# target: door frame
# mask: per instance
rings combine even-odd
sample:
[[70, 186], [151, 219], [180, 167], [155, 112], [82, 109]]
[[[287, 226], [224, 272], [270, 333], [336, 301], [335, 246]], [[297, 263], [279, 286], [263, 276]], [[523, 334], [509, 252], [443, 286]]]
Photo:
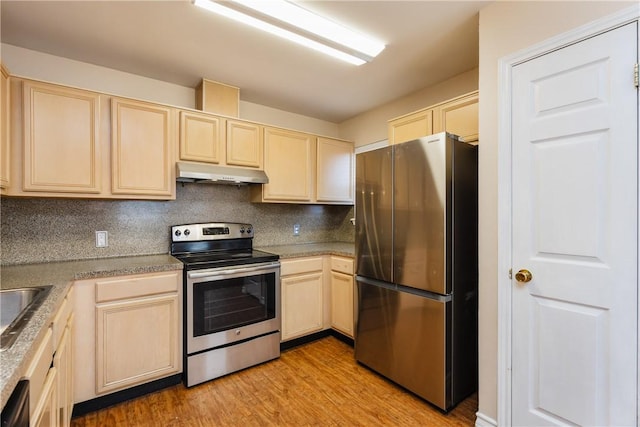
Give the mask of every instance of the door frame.
[[[498, 280], [497, 284], [498, 336], [497, 426], [510, 426], [512, 418], [511, 407], [512, 384], [511, 369], [512, 355], [511, 351], [512, 317], [512, 280], [509, 276], [509, 271], [512, 267], [512, 154], [511, 123], [512, 79], [513, 67], [519, 64], [626, 24], [640, 20], [640, 6], [632, 6], [529, 47], [500, 59], [498, 65], [499, 80], [498, 97], [498, 249]], [[637, 419], [640, 420], [640, 349], [638, 349], [638, 391]], [[640, 347], [640, 316], [638, 322], [638, 342]], [[640, 227], [637, 238], [640, 243]], [[640, 265], [640, 250], [637, 264]], [[637, 122], [640, 123], [640, 111]], [[640, 150], [638, 163], [640, 166]]]

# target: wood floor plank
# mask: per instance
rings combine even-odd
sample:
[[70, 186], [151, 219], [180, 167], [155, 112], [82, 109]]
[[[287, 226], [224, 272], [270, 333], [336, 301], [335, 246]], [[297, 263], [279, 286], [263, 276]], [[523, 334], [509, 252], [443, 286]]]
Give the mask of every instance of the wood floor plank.
[[225, 426], [466, 426], [474, 426], [477, 407], [477, 394], [461, 402], [451, 413], [444, 414], [438, 409], [356, 362], [351, 347], [332, 337], [326, 338], [282, 352], [281, 358], [187, 389], [181, 384], [71, 420], [74, 427], [119, 426], [192, 426], [196, 427]]

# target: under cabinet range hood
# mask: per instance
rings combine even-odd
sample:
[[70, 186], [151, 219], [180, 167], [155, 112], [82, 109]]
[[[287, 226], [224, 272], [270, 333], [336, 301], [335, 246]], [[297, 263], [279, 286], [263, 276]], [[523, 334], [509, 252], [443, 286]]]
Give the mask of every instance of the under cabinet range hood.
[[254, 184], [264, 184], [269, 182], [267, 175], [264, 171], [207, 164], [202, 164], [183, 162], [177, 162], [176, 166], [177, 170], [176, 177], [178, 182], [192, 182], [239, 185]]

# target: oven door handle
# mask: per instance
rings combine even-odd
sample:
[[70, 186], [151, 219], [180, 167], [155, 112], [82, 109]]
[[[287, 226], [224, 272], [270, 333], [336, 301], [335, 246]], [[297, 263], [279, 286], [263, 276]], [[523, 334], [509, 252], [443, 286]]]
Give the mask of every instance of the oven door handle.
[[188, 272], [188, 278], [191, 279], [207, 277], [226, 276], [241, 273], [245, 273], [268, 270], [269, 268], [278, 267], [280, 263], [269, 263], [267, 264], [261, 264], [257, 266], [251, 267], [245, 267], [234, 269], [228, 269], [226, 268], [214, 271], [211, 270], [195, 271]]

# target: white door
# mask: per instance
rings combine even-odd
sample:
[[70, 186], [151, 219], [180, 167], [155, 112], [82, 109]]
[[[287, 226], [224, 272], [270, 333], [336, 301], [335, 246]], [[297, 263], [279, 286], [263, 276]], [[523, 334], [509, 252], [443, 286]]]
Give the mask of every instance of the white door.
[[[513, 286], [512, 297], [512, 424], [516, 426], [571, 425], [608, 426], [636, 425], [637, 343], [638, 130], [638, 96], [633, 79], [633, 71], [638, 55], [636, 23], [632, 23], [513, 67], [512, 118], [512, 238]], [[518, 270], [529, 270], [532, 279], [526, 283], [526, 273]]]

